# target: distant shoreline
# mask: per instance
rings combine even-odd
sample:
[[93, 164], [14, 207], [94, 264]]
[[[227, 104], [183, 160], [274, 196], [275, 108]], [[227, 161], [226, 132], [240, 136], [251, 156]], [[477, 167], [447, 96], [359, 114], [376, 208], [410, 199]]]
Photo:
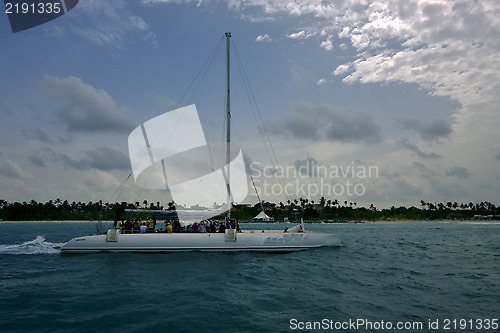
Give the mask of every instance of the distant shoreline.
[[[0, 223], [99, 223], [99, 221], [79, 220], [22, 220], [18, 221], [0, 221]], [[107, 220], [103, 220], [102, 223], [113, 223], [113, 221]]]
[[[337, 224], [352, 224], [375, 223], [403, 223], [438, 222], [461, 223], [500, 223], [500, 220], [484, 220], [474, 219], [452, 220], [420, 220], [398, 219], [392, 219], [390, 220], [343, 220], [333, 221], [329, 220], [321, 221], [303, 221], [306, 223], [314, 223]], [[83, 220], [22, 220], [20, 221], [0, 221], [0, 223], [16, 224], [17, 223], [100, 223], [96, 219], [95, 221]], [[285, 222], [281, 221], [277, 222], [267, 222], [245, 221], [240, 221], [240, 223], [267, 223], [271, 224], [278, 223], [297, 223], [295, 222]], [[102, 223], [113, 223], [113, 220], [103, 220]], [[161, 223], [163, 221], [158, 221]]]

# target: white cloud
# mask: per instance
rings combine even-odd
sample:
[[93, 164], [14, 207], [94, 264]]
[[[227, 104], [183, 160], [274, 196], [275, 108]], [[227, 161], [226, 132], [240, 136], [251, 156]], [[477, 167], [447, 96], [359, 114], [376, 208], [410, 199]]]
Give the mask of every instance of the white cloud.
[[338, 33], [338, 37], [341, 38], [348, 38], [350, 35], [350, 28], [348, 26], [344, 26], [346, 27], [343, 27], [341, 31]]
[[294, 39], [306, 39], [311, 37], [315, 35], [316, 35], [316, 33], [303, 30], [300, 31], [295, 33], [293, 33], [288, 35], [289, 38]]
[[323, 41], [320, 45], [320, 47], [324, 48], [325, 50], [330, 51], [333, 49], [333, 45], [332, 36], [331, 36], [326, 39], [328, 40]]
[[98, 0], [87, 0], [85, 1], [80, 1], [77, 10], [71, 11], [72, 19], [65, 22], [66, 26], [62, 29], [58, 26], [53, 30], [58, 33], [50, 32], [55, 37], [60, 37], [64, 35], [64, 30], [68, 29], [88, 40], [103, 46], [112, 46], [120, 49], [125, 38], [135, 33], [139, 33], [143, 39], [152, 41], [154, 43], [154, 34], [150, 31], [149, 27], [143, 18], [135, 15], [129, 11], [127, 2], [123, 0], [104, 1]]
[[361, 34], [355, 34], [351, 36], [351, 42], [353, 46], [359, 50], [361, 50], [368, 47], [370, 43], [370, 40], [368, 35], [363, 34], [359, 33]]
[[350, 69], [350, 65], [348, 64], [342, 64], [344, 65], [340, 65], [334, 70], [333, 74], [337, 75], [341, 75], [348, 72]]
[[[331, 34], [336, 31], [339, 38], [344, 39], [359, 52], [352, 61], [342, 64], [333, 71], [335, 75], [347, 75], [344, 79], [346, 83], [357, 82], [395, 82], [416, 83], [436, 95], [449, 97], [458, 101], [464, 106], [475, 104], [486, 99], [497, 102], [500, 78], [500, 59], [497, 55], [500, 44], [500, 3], [494, 0], [482, 1], [459, 0], [453, 1], [410, 0], [406, 1], [382, 1], [348, 0], [336, 2], [328, 2], [316, 0], [273, 1], [251, 0], [235, 3], [229, 0], [230, 7], [241, 11], [251, 7], [260, 7], [266, 15], [280, 15], [284, 13], [306, 19], [311, 17], [311, 25], [287, 36], [291, 38], [309, 38], [318, 34], [322, 36], [327, 32]], [[319, 46], [329, 49], [330, 44], [328, 39], [320, 42]]]
[[270, 36], [267, 34], [263, 34], [265, 35], [259, 35], [256, 39], [255, 41], [258, 42], [268, 41], [268, 42], [272, 40]]
[[[352, 72], [343, 79], [347, 82], [387, 82], [396, 81], [419, 84], [434, 94], [453, 98], [465, 106], [486, 98], [496, 98], [496, 93], [492, 94], [491, 79], [495, 77], [495, 83], [500, 81], [500, 62], [496, 56], [500, 43], [497, 37], [500, 32], [499, 18], [500, 8], [497, 2], [491, 1], [476, 2], [466, 1], [445, 2], [425, 1], [407, 1], [384, 3], [376, 2], [366, 8], [365, 15], [360, 16], [344, 17], [350, 28], [344, 27], [338, 35], [344, 38], [350, 38], [352, 46], [361, 51], [376, 42], [380, 47], [377, 52], [361, 52], [356, 59], [348, 63]], [[397, 41], [402, 46], [394, 49], [386, 48], [387, 43]], [[344, 75], [344, 70], [336, 70], [335, 75]]]
[[137, 28], [138, 30], [145, 31], [149, 29], [148, 25], [146, 23], [141, 17], [135, 16], [134, 17], [133, 15], [128, 17], [129, 22], [131, 26]]
[[322, 78], [323, 79], [319, 79], [316, 84], [318, 85], [322, 85], [328, 82], [326, 79]]
[[347, 44], [345, 43], [341, 43], [339, 46], [340, 49], [343, 50], [347, 50], [348, 48]]

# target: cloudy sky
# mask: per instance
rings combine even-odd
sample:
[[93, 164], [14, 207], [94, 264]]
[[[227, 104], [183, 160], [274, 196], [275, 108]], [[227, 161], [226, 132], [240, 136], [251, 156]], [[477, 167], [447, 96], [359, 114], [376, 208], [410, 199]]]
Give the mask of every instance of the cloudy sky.
[[[2, 59], [0, 66], [0, 197], [10, 202], [62, 198], [71, 201], [168, 201], [168, 194], [139, 188], [132, 180], [121, 187], [131, 171], [127, 143], [128, 134], [138, 125], [179, 105], [196, 104], [208, 140], [216, 138], [224, 109], [224, 60], [222, 48], [196, 90], [190, 85], [227, 30], [233, 33], [233, 55], [239, 55], [244, 73], [233, 59], [232, 86], [233, 136], [243, 150], [249, 171], [253, 174], [264, 200], [281, 201], [301, 197], [347, 200], [364, 206], [420, 205], [420, 199], [429, 202], [471, 202], [488, 201], [500, 205], [500, 56], [500, 4], [497, 0], [430, 1], [300, 0], [190, 1], [172, 0], [114, 1], [82, 0], [72, 11], [44, 25], [13, 34], [5, 13], [0, 20]], [[247, 76], [257, 107], [251, 105], [241, 78]], [[282, 191], [271, 184], [283, 182]], [[251, 193], [245, 201], [257, 202]]]

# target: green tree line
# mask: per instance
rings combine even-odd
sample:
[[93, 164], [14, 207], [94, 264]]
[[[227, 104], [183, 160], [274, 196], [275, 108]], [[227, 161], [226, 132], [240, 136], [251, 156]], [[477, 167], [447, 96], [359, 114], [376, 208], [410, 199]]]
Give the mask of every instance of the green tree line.
[[[122, 203], [111, 203], [99, 201], [97, 202], [70, 202], [58, 198], [55, 200], [50, 200], [44, 203], [40, 203], [34, 200], [21, 202], [16, 202], [10, 203], [4, 200], [0, 199], [0, 220], [18, 221], [63, 220], [96, 220], [101, 218], [104, 220], [110, 220], [121, 217], [125, 209], [138, 209], [142, 208], [152, 210], [162, 210], [165, 208], [158, 202], [148, 204], [147, 200], [143, 200], [142, 204], [138, 202], [134, 203], [120, 202]], [[172, 202], [168, 204], [168, 209], [176, 209]]]
[[[339, 221], [346, 220], [378, 220], [389, 219], [429, 220], [440, 219], [471, 219], [478, 216], [490, 219], [499, 219], [500, 208], [487, 201], [463, 203], [452, 202], [440, 203], [420, 201], [420, 205], [408, 207], [401, 206], [381, 209], [377, 209], [373, 204], [368, 207], [358, 207], [356, 202], [332, 200], [322, 197], [317, 201], [300, 198], [277, 203], [262, 202], [267, 215], [271, 216], [277, 221], [288, 219], [292, 221], [302, 218], [309, 220]], [[58, 198], [41, 204], [35, 200], [10, 203], [4, 200], [0, 200], [0, 219], [17, 221], [22, 220], [30, 221], [49, 220], [96, 220], [100, 218], [107, 220], [121, 218], [125, 209], [174, 210], [175, 206], [173, 202], [169, 202], [165, 208], [160, 202], [150, 202], [146, 201], [133, 203], [123, 202], [117, 203], [101, 202], [71, 202]], [[261, 211], [261, 203], [253, 205], [237, 205], [233, 208], [232, 216], [240, 220], [250, 220]]]
[[368, 207], [358, 207], [356, 202], [332, 200], [321, 197], [318, 201], [310, 200], [303, 198], [293, 200], [289, 200], [285, 203], [273, 204], [268, 205], [267, 214], [278, 220], [283, 220], [284, 217], [302, 217], [308, 220], [384, 220], [397, 219], [420, 220], [449, 219], [471, 219], [475, 217], [482, 218], [499, 219], [500, 208], [489, 202], [485, 201], [474, 203], [471, 202], [458, 204], [457, 202], [437, 203], [426, 202], [421, 199], [419, 207], [412, 206], [408, 207], [404, 206], [378, 209], [372, 204]]

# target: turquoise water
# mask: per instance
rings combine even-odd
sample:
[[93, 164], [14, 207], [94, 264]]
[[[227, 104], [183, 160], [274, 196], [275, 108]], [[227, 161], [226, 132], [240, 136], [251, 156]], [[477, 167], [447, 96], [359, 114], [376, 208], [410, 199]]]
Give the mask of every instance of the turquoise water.
[[[235, 253], [114, 254], [60, 255], [58, 248], [73, 237], [97, 232], [94, 224], [72, 223], [0, 224], [0, 332], [292, 332], [314, 327], [319, 331], [357, 332], [378, 332], [391, 331], [381, 325], [404, 323], [423, 323], [411, 331], [426, 332], [495, 332], [494, 324], [486, 331], [486, 319], [500, 319], [500, 224], [428, 223], [413, 223], [320, 224], [306, 225], [306, 229], [338, 233], [344, 246], [309, 250], [289, 254]], [[262, 228], [268, 225], [249, 224], [245, 228]], [[360, 327], [346, 326], [359, 319]], [[479, 330], [479, 319], [484, 326]], [[429, 320], [434, 326], [429, 329]]]

